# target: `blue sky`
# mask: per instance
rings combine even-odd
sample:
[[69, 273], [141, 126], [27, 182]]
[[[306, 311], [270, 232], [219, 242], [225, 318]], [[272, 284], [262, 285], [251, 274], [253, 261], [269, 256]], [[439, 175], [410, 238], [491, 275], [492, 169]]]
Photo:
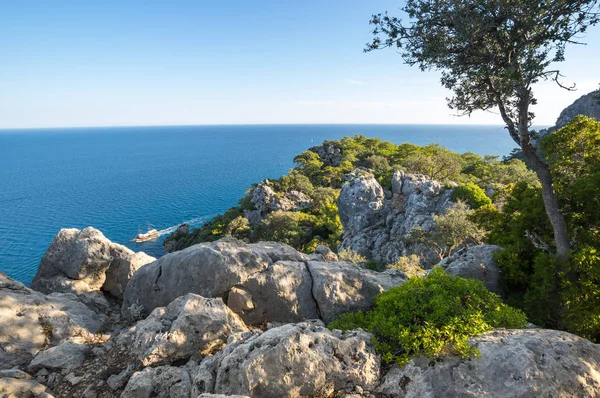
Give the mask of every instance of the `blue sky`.
[[[402, 64], [399, 55], [391, 50], [363, 54], [362, 49], [371, 36], [368, 21], [371, 14], [387, 10], [394, 13], [403, 2], [386, 0], [224, 1], [99, 1], [21, 0], [0, 2], [0, 128], [77, 126], [210, 124], [269, 123], [453, 123], [500, 124], [499, 115], [483, 112], [468, 118], [455, 118], [443, 99], [449, 94], [440, 86], [435, 72], [424, 73]], [[535, 89], [539, 99], [536, 124], [553, 124], [560, 111], [578, 97], [598, 87], [600, 80], [600, 27], [593, 27], [586, 35], [587, 47], [569, 47], [566, 62], [560, 66], [569, 80], [578, 83], [579, 91], [568, 93], [549, 83], [541, 84]]]

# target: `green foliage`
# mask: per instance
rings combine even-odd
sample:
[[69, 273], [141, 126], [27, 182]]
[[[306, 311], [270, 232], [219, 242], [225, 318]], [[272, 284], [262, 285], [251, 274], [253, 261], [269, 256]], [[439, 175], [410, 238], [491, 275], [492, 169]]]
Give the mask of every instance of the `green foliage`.
[[453, 190], [451, 198], [452, 201], [455, 202], [460, 200], [466, 203], [473, 209], [477, 209], [483, 206], [489, 205], [493, 204], [491, 200], [479, 186], [473, 183], [468, 183], [458, 187]]
[[296, 156], [293, 160], [296, 165], [296, 169], [301, 172], [306, 176], [310, 178], [318, 174], [323, 165], [323, 163], [317, 153], [310, 151], [306, 151]]
[[523, 309], [534, 324], [546, 327], [565, 329], [595, 341], [600, 341], [600, 256], [596, 249], [600, 246], [600, 155], [597, 149], [600, 144], [600, 123], [581, 116], [541, 140], [554, 179], [555, 185], [572, 238], [573, 249], [566, 261], [558, 261], [553, 254], [552, 231], [544, 211], [541, 190], [526, 184], [517, 184], [507, 195], [502, 210], [488, 226], [491, 230], [489, 237], [491, 242], [501, 246], [505, 249], [494, 256], [502, 271], [502, 283], [508, 302]]
[[467, 175], [469, 181], [476, 184], [482, 188], [486, 188], [491, 184], [507, 185], [513, 183], [525, 182], [530, 185], [535, 186], [539, 186], [539, 182], [534, 172], [528, 169], [525, 163], [518, 159], [506, 159], [500, 162], [497, 156], [488, 156], [482, 157], [472, 153], [466, 153], [461, 156], [463, 160], [463, 165], [462, 174]]
[[433, 251], [438, 254], [440, 260], [451, 255], [456, 249], [474, 244], [480, 244], [485, 232], [471, 219], [475, 211], [468, 208], [464, 202], [459, 201], [446, 209], [445, 213], [440, 215], [434, 215], [434, 220], [437, 228], [430, 232], [425, 232], [419, 228], [413, 230], [407, 239], [423, 244]]
[[391, 269], [396, 269], [401, 271], [405, 273], [409, 278], [416, 277], [422, 277], [426, 275], [426, 272], [420, 267], [421, 263], [421, 258], [414, 254], [409, 255], [411, 256], [404, 257], [400, 257], [395, 263], [386, 265], [386, 268]]
[[432, 178], [442, 182], [458, 180], [463, 164], [461, 156], [437, 145], [430, 144], [429, 146], [423, 147], [419, 150], [414, 152], [402, 160], [401, 164], [405, 166], [408, 172], [423, 174], [427, 175]]
[[346, 247], [338, 251], [338, 256], [340, 260], [345, 261], [349, 261], [357, 265], [362, 265], [367, 262], [367, 259], [363, 256], [358, 253], [353, 251], [350, 249]]
[[545, 137], [542, 141], [543, 148], [547, 155], [549, 164], [554, 178], [556, 188], [560, 193], [565, 214], [578, 243], [598, 246], [600, 240], [600, 122], [588, 117], [578, 116], [564, 127]]
[[311, 215], [300, 212], [292, 212], [276, 211], [271, 214], [256, 227], [255, 235], [258, 241], [274, 241], [286, 243], [300, 250], [304, 250], [305, 245], [313, 238], [313, 230], [317, 222], [316, 217]]
[[308, 195], [312, 195], [314, 191], [313, 185], [308, 177], [302, 174], [297, 170], [291, 170], [288, 174], [281, 177], [279, 181], [279, 188], [281, 192], [288, 192], [294, 190], [304, 193]]
[[251, 232], [252, 232], [247, 219], [243, 216], [239, 216], [234, 219], [227, 225], [226, 224], [224, 235], [227, 237], [232, 237], [246, 242], [250, 242]]
[[406, 363], [412, 356], [421, 355], [436, 357], [452, 353], [467, 357], [478, 354], [477, 350], [468, 344], [468, 338], [498, 327], [513, 328], [526, 327], [526, 317], [522, 312], [503, 304], [498, 296], [488, 291], [481, 281], [449, 276], [440, 267], [436, 267], [426, 278], [411, 278], [404, 284], [389, 290], [376, 297], [374, 308], [367, 312], [345, 314], [327, 326], [331, 329], [349, 330], [360, 327], [374, 334], [375, 348], [386, 362]]
[[565, 315], [563, 322], [572, 332], [596, 342], [600, 342], [600, 253], [597, 247], [583, 246], [572, 252], [572, 254], [566, 270], [577, 274], [577, 280], [572, 280], [563, 274], [561, 282], [562, 292], [561, 297], [565, 304]]

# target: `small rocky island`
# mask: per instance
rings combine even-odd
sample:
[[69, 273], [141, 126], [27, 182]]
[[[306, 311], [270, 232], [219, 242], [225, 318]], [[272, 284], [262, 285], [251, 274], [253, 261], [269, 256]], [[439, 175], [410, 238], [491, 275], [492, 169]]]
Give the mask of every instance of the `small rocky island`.
[[[524, 305], [522, 312], [500, 302], [500, 297], [517, 306], [517, 301], [508, 290], [510, 264], [494, 230], [507, 230], [499, 214], [507, 214], [518, 201], [510, 196], [520, 192], [509, 180], [490, 183], [464, 164], [453, 176], [471, 179], [456, 184], [440, 173], [438, 178], [385, 165], [380, 154], [353, 158], [330, 141], [297, 158], [298, 167], [284, 179], [256, 184], [239, 206], [194, 232], [182, 227], [165, 243], [169, 253], [158, 259], [111, 242], [96, 228], [60, 230], [42, 259], [30, 288], [0, 272], [0, 397], [154, 398], [283, 397], [600, 397], [600, 345], [590, 342], [596, 332], [576, 329], [579, 335], [523, 321], [537, 315]], [[437, 286], [453, 287], [436, 293], [451, 298], [458, 309], [455, 320], [478, 318], [475, 329], [457, 337], [451, 330], [443, 341], [428, 341], [421, 335], [417, 349], [399, 348], [382, 327], [386, 321], [375, 312], [390, 304], [390, 295], [410, 301], [412, 296], [427, 308]], [[485, 168], [527, 185], [532, 177], [520, 161], [487, 159]], [[516, 237], [529, 240], [527, 248], [545, 255], [543, 231], [531, 225]], [[414, 151], [399, 160], [414, 169], [423, 163], [415, 146], [393, 147]], [[386, 154], [391, 144], [361, 141]], [[452, 303], [437, 302], [431, 312], [446, 312]], [[455, 158], [431, 146], [440, 158], [448, 165]], [[448, 220], [459, 224], [459, 233], [444, 229]], [[293, 225], [298, 230], [280, 231], [272, 225]], [[408, 317], [421, 317], [418, 303]], [[484, 322], [478, 317], [485, 311], [493, 316]], [[431, 333], [444, 336], [446, 324]], [[404, 342], [416, 342], [409, 333], [402, 337]], [[462, 160], [475, 162], [479, 159], [467, 154]], [[570, 119], [581, 112], [563, 112]], [[414, 327], [415, 335], [429, 329]], [[345, 140], [346, 148], [359, 142]], [[347, 169], [335, 178], [338, 167]]]

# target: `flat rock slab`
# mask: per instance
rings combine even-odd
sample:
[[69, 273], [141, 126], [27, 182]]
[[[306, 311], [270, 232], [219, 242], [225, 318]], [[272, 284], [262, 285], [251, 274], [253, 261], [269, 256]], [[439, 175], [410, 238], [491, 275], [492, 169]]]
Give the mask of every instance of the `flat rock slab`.
[[77, 342], [72, 340], [68, 340], [56, 346], [40, 352], [34, 357], [29, 366], [30, 369], [36, 370], [42, 368], [58, 370], [67, 369], [71, 370], [80, 367], [85, 360], [86, 356], [90, 349], [87, 345], [81, 342]]
[[50, 390], [45, 386], [33, 380], [16, 379], [14, 378], [2, 377], [0, 380], [0, 397], [13, 398], [54, 398], [54, 396]]
[[501, 397], [524, 398], [551, 397], [600, 397], [600, 346], [577, 336], [561, 331], [537, 329], [509, 330], [499, 329], [471, 339], [471, 344], [479, 349], [481, 356], [473, 359], [463, 359], [454, 356], [443, 358], [440, 362], [427, 359], [413, 359], [403, 368], [394, 367], [384, 378], [378, 392], [393, 398], [473, 397]]
[[91, 334], [96, 332], [103, 326], [105, 317], [94, 313], [73, 294], [54, 293], [47, 296], [39, 292], [34, 291], [15, 281], [0, 272], [0, 348], [0, 362], [3, 367], [24, 366], [44, 347], [57, 345], [73, 336]]
[[343, 313], [368, 310], [373, 306], [375, 297], [382, 292], [405, 282], [408, 278], [403, 272], [396, 270], [388, 270], [384, 272], [376, 272], [358, 268], [354, 264], [343, 262], [334, 263], [310, 261], [308, 267], [312, 276], [313, 287], [312, 288], [313, 296], [317, 303], [322, 320], [327, 323], [334, 321]]

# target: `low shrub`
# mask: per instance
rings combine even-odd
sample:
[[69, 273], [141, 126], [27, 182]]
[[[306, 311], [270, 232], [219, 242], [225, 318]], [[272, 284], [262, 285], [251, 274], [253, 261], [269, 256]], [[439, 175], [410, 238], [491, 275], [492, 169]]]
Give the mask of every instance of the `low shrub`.
[[483, 206], [489, 205], [493, 204], [491, 200], [479, 186], [470, 182], [466, 184], [459, 186], [453, 190], [451, 197], [452, 202], [462, 201], [466, 202], [472, 209], [477, 209]]
[[339, 259], [345, 261], [349, 261], [357, 265], [361, 265], [367, 262], [367, 259], [363, 256], [347, 247], [342, 249], [337, 253]]
[[380, 354], [385, 362], [396, 362], [401, 365], [406, 363], [412, 356], [421, 355], [436, 357], [452, 353], [467, 357], [478, 354], [477, 350], [468, 344], [468, 338], [499, 327], [512, 328], [526, 327], [527, 322], [523, 312], [502, 303], [498, 295], [489, 292], [481, 281], [450, 276], [437, 266], [426, 278], [411, 278], [404, 284], [389, 290], [376, 297], [374, 306], [370, 311], [344, 314], [336, 321], [329, 324], [329, 328], [345, 330], [361, 328], [374, 334], [375, 350]]
[[416, 277], [422, 277], [426, 275], [426, 271], [420, 267], [421, 262], [421, 258], [414, 254], [409, 255], [411, 256], [406, 256], [400, 257], [395, 263], [386, 265], [386, 269], [396, 269], [401, 271], [405, 273], [409, 278]]

